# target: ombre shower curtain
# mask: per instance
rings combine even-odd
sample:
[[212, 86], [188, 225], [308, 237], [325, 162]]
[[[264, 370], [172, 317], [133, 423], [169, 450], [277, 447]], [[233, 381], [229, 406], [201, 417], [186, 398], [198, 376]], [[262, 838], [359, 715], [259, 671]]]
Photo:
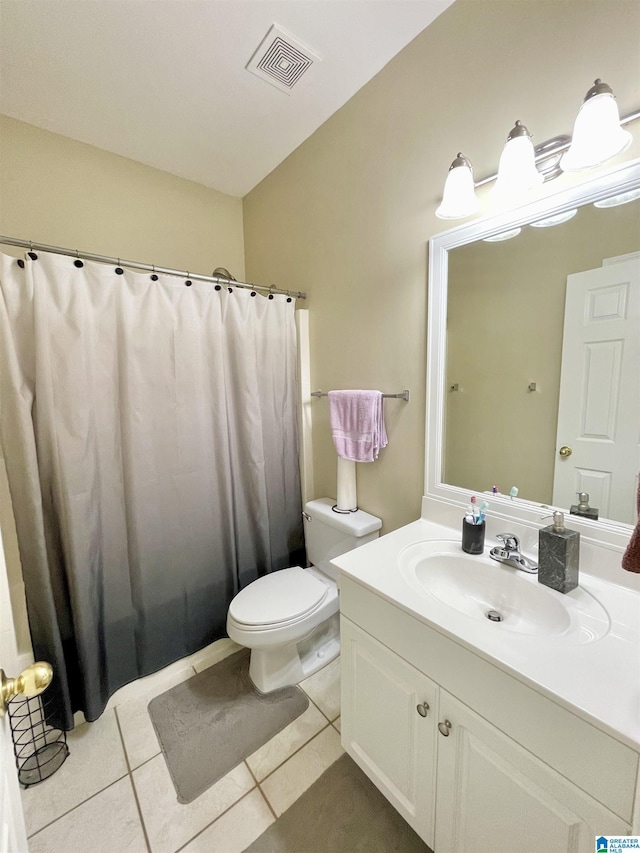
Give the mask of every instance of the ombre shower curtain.
[[149, 674], [225, 635], [227, 605], [238, 590], [262, 574], [298, 563], [303, 557], [296, 407], [296, 336], [293, 301], [279, 294], [266, 298], [241, 288], [224, 288], [161, 274], [156, 282], [149, 275], [40, 252], [34, 260], [0, 256], [0, 433], [14, 511], [35, 657], [52, 662], [61, 723], [71, 729], [76, 709], [96, 720], [113, 691], [136, 678]]

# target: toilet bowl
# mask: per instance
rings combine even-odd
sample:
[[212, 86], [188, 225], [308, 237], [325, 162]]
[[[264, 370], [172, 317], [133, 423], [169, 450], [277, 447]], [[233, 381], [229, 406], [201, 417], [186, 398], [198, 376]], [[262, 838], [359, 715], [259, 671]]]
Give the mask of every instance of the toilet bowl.
[[330, 559], [377, 538], [382, 520], [360, 510], [347, 516], [333, 512], [334, 500], [324, 498], [308, 502], [305, 506], [304, 523], [308, 559], [314, 564], [307, 568], [297, 566], [277, 571], [258, 579], [239, 592], [232, 601], [227, 614], [227, 633], [236, 643], [251, 649], [249, 674], [258, 691], [265, 693], [302, 681], [339, 655], [339, 600], [337, 571], [330, 563]]
[[[250, 676], [255, 686], [262, 692], [269, 692], [285, 685], [296, 684], [336, 657], [339, 652], [339, 638], [337, 618], [334, 625], [323, 625], [340, 611], [337, 584], [328, 577], [322, 579], [310, 569], [291, 567], [260, 578], [241, 591], [232, 601], [227, 618], [227, 632], [232, 640], [251, 649]], [[298, 645], [315, 633], [318, 626], [324, 629], [318, 643], [307, 644], [308, 648], [299, 650]]]

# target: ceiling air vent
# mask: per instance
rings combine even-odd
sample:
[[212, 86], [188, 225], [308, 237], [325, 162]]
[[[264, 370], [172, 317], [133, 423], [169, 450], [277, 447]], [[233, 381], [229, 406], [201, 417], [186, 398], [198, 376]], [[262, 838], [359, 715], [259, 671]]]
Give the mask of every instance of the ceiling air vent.
[[251, 58], [246, 67], [252, 73], [275, 86], [282, 91], [288, 94], [314, 62], [321, 61], [321, 57], [275, 23], [269, 31]]

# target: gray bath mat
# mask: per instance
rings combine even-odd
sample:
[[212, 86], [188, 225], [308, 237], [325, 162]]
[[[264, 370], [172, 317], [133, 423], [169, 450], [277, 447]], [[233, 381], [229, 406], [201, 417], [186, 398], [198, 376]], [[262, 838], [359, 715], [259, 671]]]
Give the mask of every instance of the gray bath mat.
[[308, 697], [297, 687], [288, 687], [266, 694], [259, 693], [248, 678], [249, 650], [243, 649], [152, 700], [148, 709], [167, 763], [180, 802], [188, 804], [305, 711], [309, 704]]
[[348, 755], [343, 755], [287, 810], [255, 841], [246, 849], [245, 853], [431, 853], [430, 849], [411, 828]]

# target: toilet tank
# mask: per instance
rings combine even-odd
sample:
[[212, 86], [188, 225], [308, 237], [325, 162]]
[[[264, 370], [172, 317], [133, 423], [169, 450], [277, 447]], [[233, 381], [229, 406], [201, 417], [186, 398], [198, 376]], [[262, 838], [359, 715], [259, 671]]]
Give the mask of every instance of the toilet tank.
[[336, 503], [335, 499], [321, 498], [305, 503], [304, 525], [307, 557], [310, 563], [320, 569], [323, 573], [336, 580], [340, 572], [329, 563], [331, 559], [377, 538], [382, 524], [381, 519], [362, 510], [345, 514], [334, 512], [332, 508]]

